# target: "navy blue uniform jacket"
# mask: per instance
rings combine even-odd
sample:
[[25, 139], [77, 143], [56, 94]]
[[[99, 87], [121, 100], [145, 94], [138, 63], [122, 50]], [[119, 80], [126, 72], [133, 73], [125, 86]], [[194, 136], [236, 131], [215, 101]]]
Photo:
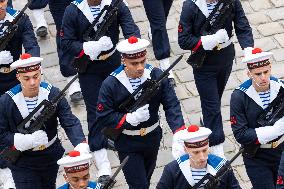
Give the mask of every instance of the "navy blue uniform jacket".
[[[83, 34], [88, 28], [91, 24], [79, 8], [72, 3], [66, 8], [64, 15], [62, 23], [61, 40], [61, 47], [63, 52], [62, 59], [62, 63], [66, 65], [70, 63], [74, 58], [79, 56], [83, 49]], [[133, 20], [130, 12], [127, 6], [122, 2], [118, 10], [117, 16], [106, 32], [106, 36], [110, 37], [114, 45], [118, 44], [119, 38], [119, 26], [121, 26], [124, 37], [128, 38], [132, 36], [140, 37], [140, 32]], [[87, 73], [94, 73], [98, 74], [102, 73], [103, 75], [111, 73], [115, 69], [121, 64], [121, 60], [120, 53], [116, 50], [115, 53], [107, 59], [103, 61], [96, 60], [90, 63], [87, 70]]]
[[[97, 119], [98, 125], [103, 127], [120, 128], [132, 130], [137, 130], [151, 126], [159, 121], [159, 117], [158, 113], [160, 104], [162, 104], [165, 112], [166, 118], [170, 128], [174, 132], [184, 126], [184, 121], [182, 115], [180, 104], [173, 88], [169, 83], [168, 79], [164, 79], [161, 84], [161, 86], [154, 97], [150, 100], [149, 105], [150, 118], [146, 121], [141, 123], [135, 127], [126, 122], [126, 113], [118, 109], [119, 105], [131, 94], [124, 85], [118, 80], [116, 76], [125, 68], [122, 64], [118, 69], [113, 72], [103, 83], [100, 90], [98, 100], [97, 115]], [[149, 148], [155, 144], [159, 144], [159, 142], [162, 136], [161, 128], [159, 127], [145, 136], [129, 136], [122, 133], [119, 138], [115, 143], [115, 147], [120, 151], [130, 152], [134, 151], [138, 151], [144, 148]], [[153, 68], [151, 65], [147, 64], [145, 69], [151, 70], [150, 77], [155, 80], [162, 72], [157, 68]]]
[[[202, 47], [200, 29], [204, 24], [206, 20], [205, 16], [192, 0], [186, 0], [183, 5], [179, 23], [178, 42], [181, 48], [185, 50], [191, 50], [196, 51], [197, 49]], [[234, 11], [231, 17], [229, 14], [227, 17], [227, 21], [224, 28], [227, 32], [229, 37], [233, 36], [232, 35], [233, 26], [232, 23], [234, 23], [234, 29], [241, 47], [244, 48], [249, 47], [253, 47], [254, 43], [252, 34], [252, 30], [245, 15], [244, 11], [241, 5], [240, 0], [234, 0]]]
[[[26, 53], [28, 53], [32, 55], [33, 56], [39, 57], [40, 55], [40, 49], [38, 45], [36, 37], [35, 38], [33, 27], [29, 18], [26, 14], [20, 20], [18, 24], [18, 28], [15, 34], [10, 40], [8, 44], [4, 50], [10, 51], [14, 61], [18, 60], [22, 51], [22, 45], [24, 48]], [[18, 84], [18, 80], [16, 78], [16, 71], [13, 71], [9, 73], [0, 73], [0, 95], [2, 94], [17, 84]], [[15, 17], [17, 13], [17, 11], [9, 7], [8, 6], [7, 11], [7, 12], [10, 16]], [[0, 65], [0, 67], [7, 67], [7, 65]]]
[[[14, 144], [14, 134], [18, 133], [17, 126], [24, 120], [16, 104], [11, 96], [14, 96], [21, 92], [21, 88], [20, 85], [17, 85], [8, 92], [3, 95], [0, 99], [0, 151], [8, 147], [12, 147]], [[47, 132], [49, 142], [53, 138], [57, 135], [57, 131], [58, 123], [57, 119], [58, 117], [61, 126], [65, 131], [73, 146], [85, 141], [85, 136], [84, 136], [80, 122], [77, 117], [72, 114], [70, 107], [66, 99], [62, 98], [59, 102], [57, 106], [55, 114], [49, 119], [45, 123], [46, 128], [41, 129]], [[61, 158], [64, 152], [61, 145], [57, 138], [57, 142], [46, 149], [41, 151], [24, 151], [22, 155], [18, 161], [17, 160], [16, 166], [29, 168], [30, 169], [38, 169], [47, 168], [51, 165], [57, 165], [56, 161]], [[41, 87], [45, 89], [50, 91], [48, 96], [48, 100], [52, 99], [59, 93], [59, 89], [50, 85], [46, 83], [42, 82]]]
[[[165, 167], [160, 180], [156, 188], [159, 189], [191, 189], [192, 187], [188, 182], [184, 176], [176, 160], [174, 160], [165, 166]], [[232, 170], [223, 176], [221, 180], [219, 185], [214, 189], [240, 189], [240, 188], [239, 184], [234, 175]]]

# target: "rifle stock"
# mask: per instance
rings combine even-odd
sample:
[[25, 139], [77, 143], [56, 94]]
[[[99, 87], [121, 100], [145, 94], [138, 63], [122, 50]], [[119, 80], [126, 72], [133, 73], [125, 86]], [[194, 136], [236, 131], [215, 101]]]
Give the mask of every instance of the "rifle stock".
[[[155, 95], [159, 88], [162, 81], [168, 76], [171, 69], [182, 59], [183, 55], [180, 55], [173, 63], [173, 64], [159, 76], [157, 80], [147, 80], [141, 85], [124, 101], [120, 104], [119, 109], [120, 111], [130, 113], [135, 111], [139, 108], [143, 106], [148, 103], [151, 98]], [[105, 127], [102, 129], [102, 133], [108, 138], [114, 141], [117, 140], [121, 133], [123, 129], [117, 129]], [[140, 92], [142, 89], [142, 93], [141, 96], [139, 96], [137, 100], [133, 102], [134, 96]]]

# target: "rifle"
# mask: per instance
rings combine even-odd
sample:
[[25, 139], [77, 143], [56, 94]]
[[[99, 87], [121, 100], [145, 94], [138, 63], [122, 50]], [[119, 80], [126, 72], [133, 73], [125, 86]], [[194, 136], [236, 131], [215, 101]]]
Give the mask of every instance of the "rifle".
[[[17, 129], [20, 133], [25, 134], [30, 134], [45, 127], [44, 122], [48, 120], [55, 112], [56, 111], [56, 107], [59, 102], [63, 97], [66, 91], [70, 86], [78, 77], [78, 75], [77, 75], [62, 89], [64, 90], [60, 91], [58, 95], [54, 97], [51, 101], [45, 100], [44, 100], [26, 117], [17, 127]], [[5, 160], [9, 161], [12, 163], [16, 163], [22, 152], [18, 150], [11, 149], [10, 147], [6, 147], [1, 153], [0, 151], [0, 157]], [[28, 127], [26, 127], [26, 123], [27, 124], [30, 123]]]
[[109, 189], [113, 188], [114, 185], [116, 181], [115, 180], [116, 177], [121, 170], [124, 166], [128, 160], [129, 158], [129, 156], [128, 156], [126, 157], [125, 157], [120, 166], [119, 166], [111, 177], [110, 179], [105, 185], [102, 189]]
[[281, 87], [278, 95], [277, 96], [262, 113], [258, 116], [257, 121], [261, 126], [270, 126], [274, 125], [274, 123], [284, 116], [284, 89]]
[[3, 51], [6, 47], [8, 43], [14, 35], [16, 32], [18, 28], [18, 23], [24, 14], [24, 13], [30, 4], [31, 4], [32, 0], [28, 0], [27, 4], [24, 7], [14, 19], [12, 22], [11, 22], [7, 20], [1, 25], [0, 30], [3, 30], [6, 25], [7, 27], [4, 31], [2, 36], [0, 36], [0, 51]]
[[215, 176], [214, 176], [209, 173], [206, 174], [199, 182], [194, 185], [192, 189], [197, 189], [202, 186], [202, 188], [207, 189], [215, 189], [217, 185], [218, 185], [221, 180], [221, 179], [227, 172], [232, 170], [231, 164], [244, 150], [245, 149], [241, 147], [237, 154], [234, 155], [231, 160], [226, 162], [217, 172]]
[[[182, 59], [183, 55], [180, 55], [173, 63], [170, 67], [161, 74], [157, 80], [148, 79], [142, 84], [124, 101], [119, 105], [119, 110], [123, 112], [126, 112], [131, 113], [135, 111], [139, 108], [147, 104], [149, 101], [156, 93], [159, 89], [161, 83], [164, 79], [168, 77], [169, 73], [170, 70]], [[106, 127], [102, 129], [102, 133], [108, 138], [109, 138], [114, 141], [118, 138], [122, 131], [122, 129], [115, 129]], [[134, 101], [136, 95], [140, 93], [141, 91], [142, 89], [142, 94], [140, 95], [136, 101]]]
[[[233, 0], [219, 0], [217, 4], [206, 20], [200, 31], [201, 36], [210, 35], [215, 33], [220, 29], [224, 28], [224, 25], [229, 14], [230, 16], [233, 9]], [[198, 68], [202, 67], [204, 60], [206, 56], [206, 52], [203, 48], [199, 48], [198, 50], [194, 52], [192, 50], [192, 53], [187, 60], [187, 63], [191, 65], [194, 68]]]
[[[96, 17], [94, 21], [86, 31], [83, 35], [83, 40], [86, 41], [95, 41], [99, 40], [102, 36], [104, 36], [107, 31], [108, 27], [111, 25], [114, 20], [116, 16], [118, 11], [118, 7], [123, 0], [116, 0], [115, 2], [109, 5], [107, 5], [101, 10], [100, 14]], [[80, 73], [85, 73], [87, 69], [88, 64], [90, 60], [88, 55], [84, 54], [83, 56], [79, 58], [75, 58], [72, 64], [77, 70]], [[115, 50], [114, 47], [113, 48], [107, 51], [107, 53], [109, 53]], [[107, 58], [102, 55], [102, 56], [99, 58], [103, 60]], [[99, 19], [100, 21], [102, 16], [103, 18], [102, 22], [99, 23]], [[97, 28], [93, 34], [94, 27]]]

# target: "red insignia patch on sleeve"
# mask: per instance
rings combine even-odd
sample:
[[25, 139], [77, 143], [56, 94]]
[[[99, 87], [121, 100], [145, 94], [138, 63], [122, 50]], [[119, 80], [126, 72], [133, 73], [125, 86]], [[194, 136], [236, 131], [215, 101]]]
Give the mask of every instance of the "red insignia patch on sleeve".
[[62, 31], [61, 29], [59, 33], [60, 37], [63, 37], [64, 35], [63, 29]]
[[277, 185], [283, 185], [284, 184], [282, 176], [279, 175], [277, 178]]
[[104, 109], [104, 107], [100, 102], [97, 106], [97, 111], [102, 112]]
[[180, 23], [178, 27], [178, 31], [179, 33], [183, 32], [183, 27]]
[[231, 116], [230, 120], [231, 124], [232, 125], [233, 125], [237, 124], [237, 120], [235, 116]]

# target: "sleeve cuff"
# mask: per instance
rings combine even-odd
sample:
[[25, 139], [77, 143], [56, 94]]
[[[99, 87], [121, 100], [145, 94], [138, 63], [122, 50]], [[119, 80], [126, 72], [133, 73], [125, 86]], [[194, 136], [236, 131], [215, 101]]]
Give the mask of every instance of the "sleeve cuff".
[[181, 130], [182, 130], [186, 129], [185, 125], [184, 125], [179, 128], [180, 129], [175, 130], [174, 134]]
[[126, 120], [126, 115], [128, 114], [125, 114], [122, 118], [118, 124], [115, 128], [116, 129], [120, 129]]
[[84, 54], [84, 50], [82, 50], [76, 58], [81, 58]]
[[197, 51], [201, 45], [202, 43], [201, 39], [197, 42], [196, 46], [191, 50], [193, 51]]

